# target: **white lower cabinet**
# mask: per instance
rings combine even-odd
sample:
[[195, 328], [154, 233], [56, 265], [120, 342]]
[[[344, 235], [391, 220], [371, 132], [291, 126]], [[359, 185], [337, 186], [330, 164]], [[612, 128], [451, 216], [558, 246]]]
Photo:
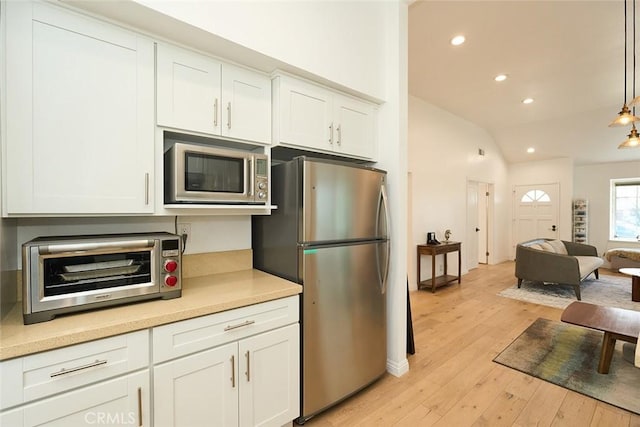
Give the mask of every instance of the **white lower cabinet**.
[[[299, 344], [298, 297], [295, 296], [159, 327], [153, 329], [154, 353], [162, 363], [154, 365], [154, 425], [159, 427], [238, 426], [281, 426], [299, 417]], [[194, 352], [184, 356], [185, 351]]]
[[0, 413], [0, 426], [23, 427], [38, 426], [42, 425], [68, 427], [93, 425], [110, 426], [150, 426], [150, 401], [149, 370], [142, 371], [102, 382], [19, 407], [15, 409]]
[[70, 427], [91, 425], [196, 427], [201, 426], [282, 426], [299, 417], [299, 314], [298, 295], [262, 303], [156, 327], [151, 330], [143, 330], [7, 360], [0, 361], [0, 426], [53, 426]]
[[149, 330], [143, 330], [8, 360], [0, 362], [0, 426], [61, 426], [68, 427], [92, 425], [119, 425], [151, 426], [151, 396], [149, 367]]

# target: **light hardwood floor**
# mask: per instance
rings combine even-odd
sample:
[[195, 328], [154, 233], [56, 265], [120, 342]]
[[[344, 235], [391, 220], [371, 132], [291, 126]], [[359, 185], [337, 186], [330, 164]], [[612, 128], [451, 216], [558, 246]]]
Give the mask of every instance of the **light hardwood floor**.
[[513, 261], [493, 266], [482, 265], [463, 277], [461, 285], [455, 284], [437, 290], [435, 294], [424, 290], [410, 293], [415, 338], [416, 354], [408, 356], [410, 372], [399, 378], [387, 374], [371, 386], [347, 400], [308, 421], [305, 425], [313, 427], [362, 425], [371, 426], [640, 426], [640, 416], [494, 363], [492, 359], [538, 317], [559, 320], [562, 310], [513, 300], [497, 296], [498, 292], [516, 283]]

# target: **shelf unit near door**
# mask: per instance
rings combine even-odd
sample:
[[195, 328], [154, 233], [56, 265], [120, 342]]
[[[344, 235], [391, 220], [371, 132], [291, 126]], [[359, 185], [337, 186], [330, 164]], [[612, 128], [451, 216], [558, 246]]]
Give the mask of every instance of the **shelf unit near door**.
[[573, 242], [580, 243], [587, 243], [588, 239], [588, 201], [585, 199], [577, 199], [573, 201]]

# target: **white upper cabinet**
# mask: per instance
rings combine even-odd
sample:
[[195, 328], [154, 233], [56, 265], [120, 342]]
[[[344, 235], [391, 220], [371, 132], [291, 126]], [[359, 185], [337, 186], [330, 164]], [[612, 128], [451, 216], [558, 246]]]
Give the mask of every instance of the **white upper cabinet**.
[[249, 141], [269, 144], [271, 139], [271, 83], [268, 76], [218, 61], [212, 58], [174, 46], [159, 44], [157, 48], [157, 123], [161, 126]]
[[6, 130], [3, 157], [6, 188], [4, 194], [3, 215], [117, 214], [154, 212], [152, 195], [154, 143], [154, 46], [151, 40], [109, 24], [44, 3], [20, 2], [6, 2], [6, 68], [4, 125]]
[[333, 113], [330, 92], [316, 86], [305, 83], [299, 80], [286, 77], [277, 77], [274, 81], [274, 115], [277, 119], [274, 123], [274, 132], [278, 137], [273, 140], [273, 144], [282, 143], [289, 145], [321, 150], [332, 150], [331, 127]]
[[222, 64], [222, 86], [224, 106], [223, 111], [223, 124], [222, 135], [234, 138], [265, 143], [271, 143], [271, 82], [270, 77], [228, 64]]
[[213, 134], [220, 134], [220, 117], [222, 94], [220, 85], [221, 73], [221, 63], [208, 57], [197, 55], [183, 49], [167, 45], [157, 45], [157, 121], [159, 125]]
[[285, 75], [280, 75], [273, 79], [274, 105], [273, 109], [274, 119], [274, 131], [273, 144], [286, 146], [362, 159], [375, 160], [377, 155], [376, 132], [376, 109], [373, 104], [340, 93], [330, 89]]

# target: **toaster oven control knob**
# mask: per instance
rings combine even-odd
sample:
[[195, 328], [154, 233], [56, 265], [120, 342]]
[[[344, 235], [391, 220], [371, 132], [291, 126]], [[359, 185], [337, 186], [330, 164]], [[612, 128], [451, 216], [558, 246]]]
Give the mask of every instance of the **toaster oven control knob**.
[[172, 287], [176, 285], [178, 281], [178, 279], [176, 276], [170, 275], [166, 275], [164, 281], [166, 286]]
[[266, 184], [263, 182], [259, 182], [258, 187], [261, 191], [262, 190], [266, 188]]
[[164, 263], [164, 270], [169, 273], [173, 272], [177, 270], [178, 264], [175, 260], [166, 260]]
[[258, 198], [260, 199], [264, 199], [266, 197], [266, 193], [263, 191], [259, 191], [258, 194]]

